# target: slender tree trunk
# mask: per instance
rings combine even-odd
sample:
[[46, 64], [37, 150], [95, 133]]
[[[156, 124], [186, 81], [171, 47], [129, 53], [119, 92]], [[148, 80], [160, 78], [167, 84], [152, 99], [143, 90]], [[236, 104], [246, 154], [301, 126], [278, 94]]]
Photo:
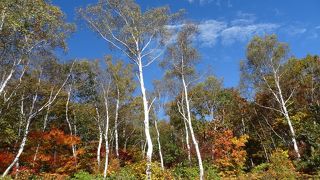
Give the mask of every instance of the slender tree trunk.
[[160, 139], [160, 135], [157, 124], [157, 120], [155, 118], [154, 124], [155, 122], [155, 127], [157, 134], [157, 140], [158, 144], [159, 152], [160, 161], [162, 170], [164, 170], [164, 164], [163, 159], [161, 146]]
[[139, 78], [142, 96], [143, 101], [144, 115], [144, 127], [146, 139], [148, 147], [146, 155], [147, 161], [147, 166], [146, 171], [147, 179], [151, 179], [151, 164], [152, 160], [153, 146], [149, 129], [149, 109], [146, 92], [144, 82], [143, 69], [141, 59], [140, 57], [138, 64], [139, 66]]
[[101, 156], [101, 149], [103, 138], [103, 134], [101, 126], [100, 117], [100, 115], [97, 107], [96, 106], [97, 119], [96, 119], [97, 121], [99, 133], [99, 140], [97, 150], [97, 160], [98, 168], [98, 172], [100, 172]]
[[27, 138], [29, 131], [29, 127], [31, 120], [31, 118], [28, 118], [28, 119], [25, 130], [24, 135], [17, 154], [16, 155], [13, 161], [7, 168], [4, 172], [2, 176], [3, 177], [4, 177], [8, 174], [11, 169], [19, 160], [20, 156], [22, 153], [24, 149], [27, 139]]
[[0, 23], [1, 21], [0, 26], [0, 31], [2, 31], [5, 19], [6, 15], [6, 13], [4, 9], [2, 12], [1, 19]]
[[286, 103], [283, 97], [282, 92], [280, 85], [278, 76], [275, 75], [275, 80], [278, 91], [280, 102], [280, 106], [281, 104], [282, 111], [288, 123], [291, 134], [292, 141], [293, 143], [294, 149], [297, 155], [297, 157], [299, 160], [301, 156], [300, 155], [299, 148], [297, 144], [295, 131], [290, 118], [286, 105]]
[[[52, 99], [50, 99], [42, 106], [34, 112], [35, 104], [37, 100], [38, 96], [38, 90], [37, 88], [35, 95], [33, 96], [32, 105], [31, 105], [27, 120], [25, 129], [22, 141], [21, 140], [20, 146], [18, 152], [15, 157], [11, 164], [10, 164], [4, 172], [2, 176], [3, 177], [4, 177], [8, 174], [11, 169], [19, 160], [20, 156], [22, 153], [24, 149], [29, 131], [29, 127], [32, 119], [40, 112], [45, 108], [51, 105], [54, 101], [67, 81], [70, 75], [70, 72], [68, 76], [60, 88]], [[39, 76], [38, 83], [38, 87], [39, 88], [41, 80], [41, 73]], [[22, 112], [22, 115], [25, 116], [25, 114], [26, 113]], [[21, 109], [23, 112], [23, 107]], [[72, 68], [71, 69], [72, 71]]]
[[[74, 132], [73, 135], [76, 136], [77, 136], [78, 132], [77, 131], [77, 126], [76, 115], [73, 109], [73, 120], [74, 118], [73, 125]], [[75, 151], [77, 154], [76, 149], [77, 151], [77, 145], [76, 144], [74, 145]]]
[[[70, 132], [71, 137], [73, 134], [73, 130], [71, 124], [71, 123], [68, 116], [69, 106], [70, 99], [71, 93], [71, 87], [70, 85], [68, 92], [66, 104], [65, 114], [66, 116], [66, 121], [68, 125]], [[71, 145], [72, 149], [73, 156], [76, 160], [76, 152], [75, 145], [73, 144]]]
[[33, 117], [32, 113], [35, 106], [35, 103], [37, 99], [37, 92], [36, 94], [33, 98], [32, 104], [30, 110], [29, 116], [28, 116], [24, 133], [18, 152], [15, 157], [11, 164], [10, 164], [4, 172], [2, 176], [3, 177], [5, 177], [9, 172], [13, 166], [17, 163], [18, 163], [20, 157], [24, 149], [27, 139], [27, 138], [29, 131], [30, 124]]
[[127, 141], [126, 138], [127, 140], [126, 135], [126, 121], [124, 120], [123, 124], [124, 122], [124, 124], [122, 132], [122, 137], [125, 141], [123, 146], [123, 150], [126, 151], [126, 145]]
[[[44, 122], [42, 132], [45, 132], [45, 130], [47, 126], [48, 121], [48, 117], [50, 109], [50, 105], [48, 105], [46, 114], [44, 118]], [[37, 146], [33, 160], [33, 162], [34, 164], [37, 158], [38, 150], [39, 152], [40, 143], [38, 143]], [[50, 93], [49, 101], [51, 101], [53, 93], [53, 88]]]
[[119, 88], [117, 86], [117, 97], [116, 102], [115, 123], [114, 127], [115, 129], [115, 146], [116, 154], [117, 158], [119, 158], [118, 141], [118, 114], [119, 110], [120, 96]]
[[[33, 97], [32, 104], [30, 108], [30, 111], [28, 116], [24, 133], [22, 141], [20, 144], [20, 146], [18, 152], [15, 157], [11, 164], [10, 164], [4, 172], [2, 176], [3, 177], [7, 175], [13, 166], [17, 163], [18, 163], [20, 157], [24, 149], [27, 139], [27, 138], [29, 131], [30, 124], [33, 117], [34, 117], [33, 112], [37, 98], [38, 98], [38, 94], [36, 93]], [[22, 115], [26, 114], [23, 111], [23, 107], [20, 108], [22, 108], [21, 111]], [[40, 84], [40, 77], [39, 79], [39, 86]]]
[[101, 149], [103, 137], [103, 134], [100, 127], [99, 129], [99, 141], [97, 151], [97, 157], [98, 171], [100, 171], [101, 156]]
[[200, 180], [202, 180], [204, 175], [204, 171], [203, 167], [202, 160], [198, 143], [194, 134], [194, 133], [191, 120], [191, 115], [189, 102], [188, 95], [187, 86], [185, 82], [184, 76], [182, 74], [182, 80], [184, 91], [185, 100], [186, 104], [187, 111], [188, 123], [189, 128], [192, 140], [195, 147], [196, 152], [198, 161], [199, 171], [200, 172], [199, 176]]
[[[4, 89], [9, 81], [12, 77], [13, 73], [15, 72], [16, 64], [14, 64], [7, 77], [6, 76], [3, 82], [1, 82], [0, 87], [0, 95], [3, 93]], [[19, 59], [18, 64], [20, 64], [21, 60], [20, 61]]]
[[106, 93], [104, 89], [104, 97], [106, 113], [105, 130], [104, 139], [105, 137], [105, 159], [104, 176], [103, 174], [104, 179], [106, 179], [108, 167], [109, 153], [109, 142], [108, 138], [109, 124], [109, 110], [108, 99], [109, 87], [108, 85], [108, 89]]
[[[190, 165], [191, 167], [191, 150], [189, 140], [189, 133], [188, 129], [187, 120], [184, 118], [183, 118], [185, 129], [185, 135], [186, 133], [185, 137], [186, 143], [188, 154], [189, 167]], [[181, 107], [183, 115], [184, 116], [182, 117], [186, 117], [185, 113], [184, 104], [183, 102], [185, 101], [183, 99], [185, 98], [182, 98], [182, 102]]]

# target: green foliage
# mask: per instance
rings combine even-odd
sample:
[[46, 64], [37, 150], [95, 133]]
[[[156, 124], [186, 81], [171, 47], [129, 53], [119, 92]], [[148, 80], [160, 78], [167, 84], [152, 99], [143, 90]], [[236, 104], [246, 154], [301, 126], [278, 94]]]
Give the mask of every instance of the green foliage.
[[[141, 180], [146, 179], [146, 172], [145, 174], [146, 162], [144, 161], [138, 161], [140, 162], [133, 163], [121, 168], [120, 170], [116, 172], [112, 172], [109, 178], [112, 179], [120, 180], [121, 179], [137, 179]], [[173, 179], [170, 171], [168, 170], [162, 170], [159, 163], [157, 162], [153, 162], [151, 166], [152, 166], [152, 179], [159, 180], [169, 179]]]
[[[191, 179], [189, 180], [197, 179], [199, 176], [199, 168], [196, 166], [189, 166], [189, 167], [182, 164], [181, 164], [177, 166], [172, 170], [172, 171], [176, 179]], [[204, 166], [204, 173], [205, 171], [204, 178], [206, 179], [215, 180], [219, 180], [220, 178], [217, 171], [216, 167], [212, 166], [211, 164], [205, 163]]]
[[198, 167], [191, 167], [181, 166], [177, 165], [179, 166], [175, 167], [173, 171], [175, 178], [180, 179], [197, 179], [199, 175], [199, 171]]
[[72, 178], [70, 179], [73, 180], [98, 180], [103, 178], [100, 176], [93, 175], [85, 171], [82, 171], [82, 170], [74, 174]]
[[221, 179], [218, 172], [217, 168], [211, 164], [209, 164], [205, 163], [204, 166], [205, 175], [205, 179], [216, 180], [217, 180]]
[[[132, 61], [133, 65], [120, 60], [115, 61], [111, 58], [113, 54], [106, 56], [105, 63], [101, 68], [99, 61], [84, 60], [76, 61], [65, 87], [61, 88], [54, 102], [42, 110], [38, 109], [48, 100], [51, 93], [58, 90], [71, 68], [71, 63], [60, 63], [56, 56], [54, 48], [66, 49], [66, 38], [74, 30], [74, 26], [65, 22], [65, 17], [60, 8], [45, 0], [0, 0], [0, 78], [2, 83], [12, 70], [12, 76], [5, 89], [0, 95], [0, 173], [4, 171], [13, 160], [19, 148], [26, 126], [26, 122], [31, 122], [27, 134], [27, 143], [19, 159], [19, 172], [14, 167], [4, 179], [14, 178], [17, 174], [17, 179], [68, 179], [102, 179], [101, 174], [106, 156], [104, 142], [101, 148], [101, 167], [97, 166], [97, 149], [99, 133], [104, 131], [106, 115], [101, 87], [110, 82], [109, 107], [110, 126], [119, 129], [119, 158], [115, 157], [114, 128], [109, 131], [110, 157], [107, 179], [146, 179], [145, 141], [144, 140], [143, 107], [135, 89], [134, 64], [146, 67], [170, 35], [168, 25], [178, 19], [180, 13], [170, 14], [168, 6], [144, 10], [133, 0], [101, 0], [96, 4], [79, 10], [80, 14], [87, 22], [91, 28]], [[168, 97], [154, 101], [150, 101], [154, 95], [148, 96], [151, 121], [155, 120], [157, 115], [162, 114], [161, 108], [165, 107], [169, 120], [159, 121], [160, 139], [165, 169], [160, 168], [157, 143], [153, 147], [152, 179], [199, 179], [199, 169], [195, 160], [195, 149], [190, 138], [192, 161], [188, 161], [183, 117], [177, 106], [180, 101], [180, 110], [186, 108], [182, 100], [181, 82], [191, 90], [187, 94], [190, 98], [192, 126], [199, 145], [204, 167], [205, 179], [235, 178], [242, 179], [320, 179], [320, 56], [307, 56], [301, 59], [288, 57], [288, 45], [278, 41], [276, 35], [267, 35], [263, 37], [254, 37], [248, 45], [245, 62], [241, 64], [242, 88], [248, 88], [243, 92], [233, 88], [224, 88], [221, 80], [211, 76], [200, 82], [195, 81], [197, 74], [195, 68], [200, 58], [194, 41], [198, 26], [184, 22], [177, 35], [177, 41], [169, 44], [161, 66], [167, 69], [165, 79], [155, 85], [159, 97], [163, 94]], [[285, 102], [294, 128], [301, 158], [297, 161], [291, 162], [295, 157], [288, 121], [281, 111], [280, 94]], [[66, 112], [67, 86], [72, 88], [68, 114]], [[156, 137], [155, 129], [150, 122], [152, 138]], [[72, 145], [76, 147], [76, 159], [72, 155]], [[242, 97], [246, 93], [253, 95], [249, 100]], [[66, 120], [66, 113], [71, 121], [70, 128]], [[115, 123], [115, 109], [120, 110]], [[160, 106], [153, 109], [158, 100]], [[36, 112], [29, 121], [28, 116]], [[35, 151], [38, 157], [34, 160]], [[187, 82], [176, 81], [182, 79]]]
[[135, 174], [133, 170], [131, 168], [127, 167], [124, 167], [120, 169], [121, 170], [115, 173], [111, 173], [110, 177], [108, 177], [108, 179], [113, 180], [135, 180], [137, 177], [133, 174]]
[[268, 163], [262, 163], [254, 167], [251, 171], [251, 172], [256, 173], [260, 173], [266, 171], [267, 171], [270, 166], [270, 164]]
[[292, 162], [289, 159], [288, 152], [280, 149], [276, 149], [272, 154], [270, 158], [270, 163], [265, 163], [261, 164], [253, 169], [251, 174], [253, 177], [257, 177], [259, 179], [295, 179], [298, 175], [298, 173], [296, 172]]

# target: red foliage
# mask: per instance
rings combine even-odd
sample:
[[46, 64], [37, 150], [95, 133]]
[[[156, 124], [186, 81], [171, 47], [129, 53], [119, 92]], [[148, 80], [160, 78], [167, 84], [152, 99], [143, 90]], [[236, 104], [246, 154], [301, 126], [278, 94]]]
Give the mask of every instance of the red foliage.
[[[55, 172], [63, 173], [73, 171], [76, 169], [76, 160], [72, 155], [72, 145], [80, 144], [80, 138], [75, 136], [69, 135], [62, 131], [56, 128], [54, 128], [49, 131], [45, 132], [31, 132], [30, 135], [31, 146], [30, 149], [32, 153], [28, 155], [24, 156], [23, 160], [31, 164], [33, 168], [38, 169], [45, 167], [46, 171], [47, 172], [57, 173]], [[38, 143], [39, 147], [37, 157], [35, 163], [33, 160], [36, 150]], [[76, 154], [82, 154], [84, 153], [83, 149], [78, 149]]]
[[0, 172], [6, 171], [5, 170], [13, 160], [14, 158], [14, 154], [9, 152], [0, 152]]

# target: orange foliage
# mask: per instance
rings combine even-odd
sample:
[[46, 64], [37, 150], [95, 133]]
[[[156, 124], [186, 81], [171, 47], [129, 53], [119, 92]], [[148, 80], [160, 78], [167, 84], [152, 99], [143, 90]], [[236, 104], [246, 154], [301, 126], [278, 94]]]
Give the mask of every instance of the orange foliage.
[[[69, 135], [60, 130], [56, 128], [54, 128], [49, 131], [45, 132], [32, 132], [30, 135], [30, 140], [34, 142], [39, 143], [39, 148], [36, 161], [34, 163], [33, 160], [34, 155], [37, 145], [34, 144], [31, 149], [33, 149], [32, 153], [25, 157], [24, 160], [30, 163], [36, 169], [45, 168], [46, 172], [59, 173], [65, 173], [72, 172], [76, 171], [77, 165], [76, 159], [72, 155], [71, 145], [75, 145], [80, 143], [80, 138], [75, 136]], [[76, 151], [77, 155], [79, 154], [83, 154], [84, 150], [80, 148]]]
[[213, 157], [213, 162], [222, 170], [228, 173], [232, 174], [241, 172], [242, 169], [246, 160], [246, 151], [244, 150], [245, 144], [247, 141], [248, 137], [249, 136], [245, 135], [238, 137], [240, 138], [234, 137], [232, 130], [224, 130], [226, 131], [216, 133], [216, 137], [213, 142], [213, 151], [212, 149]]
[[45, 141], [47, 141], [53, 143], [53, 140], [56, 145], [66, 145], [71, 147], [72, 145], [77, 144], [80, 142], [80, 138], [75, 136], [67, 135], [62, 131], [56, 128], [54, 128], [48, 132], [44, 133], [43, 137], [41, 138]]

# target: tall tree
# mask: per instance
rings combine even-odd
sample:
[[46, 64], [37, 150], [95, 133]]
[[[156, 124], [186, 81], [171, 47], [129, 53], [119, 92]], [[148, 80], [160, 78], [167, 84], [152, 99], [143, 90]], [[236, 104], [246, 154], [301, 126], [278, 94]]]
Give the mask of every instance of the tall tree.
[[[25, 123], [25, 127], [20, 145], [18, 151], [15, 156], [15, 157], [11, 163], [4, 172], [2, 176], [2, 177], [6, 176], [14, 165], [18, 162], [26, 144], [28, 135], [30, 131], [30, 125], [32, 120], [41, 112], [53, 103], [56, 99], [64, 86], [68, 80], [70, 76], [70, 72], [68, 73], [66, 78], [65, 80], [55, 92], [54, 95], [50, 95], [49, 98], [43, 100], [40, 96], [39, 98], [39, 92], [41, 85], [41, 77], [42, 72], [40, 68], [37, 72], [38, 79], [36, 83], [36, 87], [34, 90], [34, 92], [31, 97], [30, 101], [29, 107], [26, 108], [23, 102], [22, 101], [21, 111], [21, 115], [26, 122]], [[21, 100], [24, 101], [24, 94], [22, 94], [22, 96]], [[26, 112], [26, 110], [27, 108], [30, 111]], [[72, 67], [71, 65], [70, 71], [72, 71]]]
[[145, 137], [148, 147], [146, 155], [147, 161], [146, 173], [149, 180], [151, 177], [151, 163], [152, 159], [153, 145], [150, 134], [149, 121], [149, 115], [150, 107], [145, 86], [143, 69], [159, 58], [162, 54], [159, 50], [163, 44], [163, 40], [167, 37], [167, 25], [174, 19], [175, 15], [170, 15], [168, 7], [161, 7], [148, 10], [143, 12], [138, 4], [137, 4], [132, 0], [101, 0], [95, 5], [89, 6], [85, 9], [80, 9], [79, 12], [82, 17], [90, 26], [97, 33], [114, 48], [118, 49], [134, 63], [138, 69], [137, 77], [139, 81], [142, 96], [144, 116]]
[[125, 65], [123, 61], [119, 60], [114, 63], [111, 57], [107, 57], [106, 60], [108, 74], [110, 74], [112, 83], [114, 84], [111, 95], [114, 97], [115, 101], [115, 111], [114, 130], [115, 146], [115, 150], [117, 158], [119, 158], [119, 135], [118, 131], [119, 127], [119, 110], [125, 102], [126, 99], [132, 94], [135, 89], [135, 84], [133, 80], [132, 69], [132, 65]]
[[64, 15], [59, 8], [50, 4], [44, 0], [19, 0], [15, 1], [5, 0], [0, 3], [0, 55], [0, 66], [2, 67], [0, 70], [0, 95], [4, 94], [7, 95], [10, 93], [4, 93], [5, 89], [9, 82], [16, 74], [21, 77], [24, 75], [26, 68], [29, 64], [30, 58], [31, 57], [38, 53], [50, 50], [53, 48], [58, 47], [66, 48], [65, 38], [73, 29], [72, 25], [65, 23], [64, 19]]
[[283, 74], [287, 73], [285, 68], [284, 70], [283, 65], [288, 59], [288, 48], [287, 44], [278, 41], [276, 35], [269, 35], [271, 36], [259, 37], [254, 37], [249, 44], [247, 50], [246, 73], [250, 75], [246, 77], [250, 77], [257, 91], [267, 90], [271, 93], [278, 105], [278, 107], [271, 107], [258, 104], [260, 106], [277, 112], [283, 115], [286, 120], [288, 124], [290, 133], [291, 133], [291, 138], [296, 155], [299, 160], [300, 154], [299, 149], [296, 138], [295, 128], [293, 126], [291, 118], [288, 111], [289, 101], [294, 93], [294, 89], [291, 89], [291, 93], [284, 93], [283, 90], [282, 84], [285, 80], [282, 78]]
[[190, 131], [191, 137], [193, 143], [195, 148], [198, 161], [199, 168], [200, 174], [200, 179], [203, 179], [204, 173], [200, 151], [197, 139], [196, 139], [192, 124], [192, 120], [190, 102], [188, 90], [189, 87], [194, 80], [195, 64], [198, 61], [199, 55], [197, 51], [193, 46], [192, 39], [197, 32], [197, 27], [192, 24], [185, 24], [182, 28], [178, 35], [176, 42], [168, 47], [167, 57], [164, 62], [168, 69], [166, 74], [174, 78], [178, 78], [181, 83], [182, 87], [182, 91], [183, 101], [186, 105], [182, 104], [181, 109], [185, 109], [186, 113], [180, 113], [183, 115], [183, 119], [187, 122], [189, 131]]

